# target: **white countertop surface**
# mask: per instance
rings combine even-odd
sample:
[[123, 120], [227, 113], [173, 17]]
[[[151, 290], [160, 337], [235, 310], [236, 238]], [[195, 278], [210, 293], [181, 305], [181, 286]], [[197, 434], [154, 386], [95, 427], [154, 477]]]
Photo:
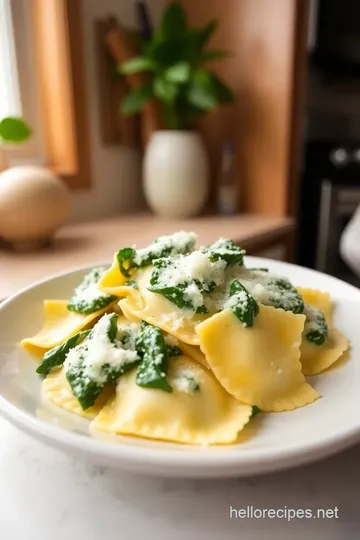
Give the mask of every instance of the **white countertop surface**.
[[[320, 463], [281, 473], [246, 479], [215, 481], [157, 479], [132, 475], [81, 463], [24, 435], [6, 421], [0, 418], [0, 540], [177, 540], [258, 540], [264, 536], [268, 540], [354, 540], [360, 538], [360, 448], [356, 447]], [[283, 519], [229, 519], [230, 505], [234, 508], [303, 508], [338, 508], [338, 519], [295, 519], [289, 522]]]

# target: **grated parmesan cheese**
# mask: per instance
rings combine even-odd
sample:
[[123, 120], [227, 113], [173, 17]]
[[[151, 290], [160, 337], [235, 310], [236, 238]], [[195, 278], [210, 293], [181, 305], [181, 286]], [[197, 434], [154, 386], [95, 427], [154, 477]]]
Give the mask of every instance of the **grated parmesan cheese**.
[[106, 383], [108, 371], [120, 371], [127, 364], [135, 362], [139, 359], [137, 352], [132, 350], [124, 349], [119, 341], [115, 344], [111, 342], [107, 334], [109, 323], [110, 314], [105, 314], [94, 327], [92, 331], [92, 337], [69, 351], [64, 363], [65, 371], [78, 369], [82, 379], [88, 379], [100, 385]]
[[186, 288], [184, 292], [184, 299], [189, 302], [193, 305], [195, 312], [198, 307], [199, 307], [203, 305], [204, 300], [202, 292], [199, 289], [195, 283], [190, 283]]
[[182, 255], [173, 260], [171, 265], [161, 270], [159, 281], [159, 283], [169, 286], [175, 286], [195, 280], [203, 282], [213, 282], [217, 285], [220, 285], [224, 280], [225, 275], [224, 270], [227, 262], [221, 260], [219, 261], [211, 262], [207, 256], [198, 251], [195, 251], [186, 256]]
[[191, 394], [200, 390], [200, 386], [193, 376], [192, 372], [188, 370], [184, 370], [182, 373], [177, 376], [171, 381], [173, 386], [180, 392]]
[[175, 253], [183, 253], [193, 248], [197, 239], [197, 235], [193, 232], [180, 231], [170, 235], [162, 236], [145, 248], [138, 249], [134, 260], [135, 264], [141, 266], [142, 261], [147, 258], [151, 254], [155, 260], [155, 258], [160, 258], [164, 252], [164, 250], [171, 250]]
[[170, 324], [173, 330], [177, 330], [184, 326], [184, 317], [180, 316], [176, 313], [174, 312], [170, 312], [172, 313], [162, 313], [161, 318], [162, 322], [166, 324]]
[[245, 310], [247, 308], [248, 302], [248, 298], [245, 291], [240, 291], [230, 297], [225, 303], [224, 305], [224, 309], [235, 307]]

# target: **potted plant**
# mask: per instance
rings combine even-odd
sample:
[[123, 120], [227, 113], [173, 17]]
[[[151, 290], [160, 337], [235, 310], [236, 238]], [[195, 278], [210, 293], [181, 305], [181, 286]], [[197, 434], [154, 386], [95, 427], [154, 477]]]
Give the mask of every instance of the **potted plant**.
[[155, 98], [161, 103], [165, 129], [154, 132], [146, 150], [144, 160], [144, 185], [145, 195], [151, 208], [159, 214], [174, 217], [187, 217], [198, 214], [204, 205], [208, 194], [208, 161], [203, 142], [195, 128], [199, 117], [222, 104], [233, 101], [233, 93], [207, 65], [210, 61], [218, 60], [229, 55], [226, 51], [206, 49], [207, 44], [217, 26], [216, 19], [202, 28], [189, 27], [184, 10], [178, 2], [173, 2], [167, 8], [157, 29], [149, 41], [144, 43], [141, 56], [134, 57], [120, 66], [121, 73], [127, 75], [142, 72], [147, 72], [148, 83], [130, 92], [123, 102], [121, 110], [124, 115], [136, 114], [151, 100]]

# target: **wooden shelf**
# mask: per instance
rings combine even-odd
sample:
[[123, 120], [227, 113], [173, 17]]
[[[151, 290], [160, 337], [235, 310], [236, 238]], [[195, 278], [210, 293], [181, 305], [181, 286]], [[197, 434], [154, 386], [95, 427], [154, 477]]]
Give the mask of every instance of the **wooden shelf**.
[[109, 264], [113, 254], [121, 247], [135, 244], [139, 247], [144, 246], [158, 236], [184, 230], [196, 232], [199, 236], [198, 245], [207, 244], [221, 237], [231, 238], [253, 254], [280, 243], [286, 243], [291, 236], [295, 228], [294, 220], [290, 218], [258, 215], [240, 215], [231, 217], [208, 216], [186, 220], [173, 220], [163, 219], [147, 214], [134, 214], [127, 216], [117, 217], [105, 220], [73, 225], [63, 228], [47, 248], [34, 252], [17, 252], [6, 250], [0, 250], [0, 299], [4, 299], [34, 282], [81, 265], [104, 263]]

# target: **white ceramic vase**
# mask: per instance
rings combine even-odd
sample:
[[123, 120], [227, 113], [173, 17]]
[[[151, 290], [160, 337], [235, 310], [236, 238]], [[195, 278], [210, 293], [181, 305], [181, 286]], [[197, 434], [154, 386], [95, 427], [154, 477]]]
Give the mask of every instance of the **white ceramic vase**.
[[209, 183], [209, 169], [206, 151], [200, 135], [196, 132], [163, 130], [155, 132], [152, 136], [146, 150], [144, 160], [144, 190], [146, 199], [151, 209], [156, 213], [164, 217], [183, 218], [199, 215], [204, 206], [208, 195]]

